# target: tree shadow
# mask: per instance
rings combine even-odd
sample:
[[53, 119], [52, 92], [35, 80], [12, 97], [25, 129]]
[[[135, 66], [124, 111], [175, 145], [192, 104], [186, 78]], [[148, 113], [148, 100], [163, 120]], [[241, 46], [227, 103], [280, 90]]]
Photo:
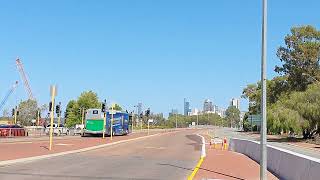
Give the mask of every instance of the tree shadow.
[[[215, 171], [203, 168], [200, 167], [199, 170], [207, 171], [213, 173], [221, 175], [239, 180], [245, 180], [245, 179], [238, 177], [230, 175]], [[173, 167], [175, 168], [187, 170], [191, 172], [195, 169], [183, 167], [175, 165], [169, 164], [160, 163], [157, 165], [168, 166]]]

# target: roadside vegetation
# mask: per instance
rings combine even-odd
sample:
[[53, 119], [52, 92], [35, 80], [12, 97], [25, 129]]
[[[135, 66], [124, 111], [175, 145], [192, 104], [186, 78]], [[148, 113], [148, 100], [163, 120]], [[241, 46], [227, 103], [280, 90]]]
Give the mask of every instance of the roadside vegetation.
[[[267, 128], [269, 134], [282, 134], [303, 135], [304, 139], [311, 138], [320, 133], [320, 68], [319, 64], [320, 56], [320, 31], [311, 26], [301, 26], [297, 27], [293, 27], [290, 34], [285, 37], [285, 46], [280, 46], [277, 51], [277, 55], [282, 65], [276, 66], [274, 70], [279, 75], [267, 81], [267, 105], [268, 111]], [[259, 114], [260, 112], [261, 83], [258, 82], [253, 84], [248, 84], [246, 88], [243, 89], [242, 97], [249, 100], [249, 112], [245, 115], [244, 126], [244, 130], [250, 130], [251, 128], [247, 118], [251, 114]]]

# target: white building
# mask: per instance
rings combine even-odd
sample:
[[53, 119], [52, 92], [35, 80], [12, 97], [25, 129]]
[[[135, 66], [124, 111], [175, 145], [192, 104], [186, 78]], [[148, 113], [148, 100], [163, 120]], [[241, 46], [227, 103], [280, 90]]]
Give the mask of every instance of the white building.
[[240, 100], [236, 98], [232, 98], [230, 101], [230, 106], [234, 106], [238, 109], [240, 110]]

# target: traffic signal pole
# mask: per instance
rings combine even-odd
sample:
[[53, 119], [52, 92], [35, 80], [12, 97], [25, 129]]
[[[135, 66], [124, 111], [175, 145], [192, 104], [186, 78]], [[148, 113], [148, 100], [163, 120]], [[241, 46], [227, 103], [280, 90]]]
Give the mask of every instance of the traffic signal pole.
[[84, 120], [85, 108], [82, 108], [82, 126], [84, 124]]
[[52, 103], [51, 108], [50, 110], [51, 112], [50, 116], [51, 114], [50, 129], [50, 133], [49, 144], [49, 148], [50, 152], [52, 150], [53, 130], [54, 114], [54, 108], [55, 98], [56, 90], [56, 86], [52, 86], [51, 89], [51, 101]]
[[17, 107], [16, 105], [14, 112], [14, 124], [17, 124]]

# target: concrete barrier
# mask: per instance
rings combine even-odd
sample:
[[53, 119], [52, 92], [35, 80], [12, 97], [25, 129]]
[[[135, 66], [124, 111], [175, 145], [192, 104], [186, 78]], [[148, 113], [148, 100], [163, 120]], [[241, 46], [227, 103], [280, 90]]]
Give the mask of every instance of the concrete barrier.
[[[288, 180], [311, 180], [320, 179], [320, 160], [316, 158], [311, 157], [280, 148], [268, 145], [267, 150], [267, 162], [268, 170], [281, 179]], [[260, 143], [255, 141], [245, 140], [244, 139], [230, 138], [229, 150], [244, 154], [257, 162], [260, 162]]]

